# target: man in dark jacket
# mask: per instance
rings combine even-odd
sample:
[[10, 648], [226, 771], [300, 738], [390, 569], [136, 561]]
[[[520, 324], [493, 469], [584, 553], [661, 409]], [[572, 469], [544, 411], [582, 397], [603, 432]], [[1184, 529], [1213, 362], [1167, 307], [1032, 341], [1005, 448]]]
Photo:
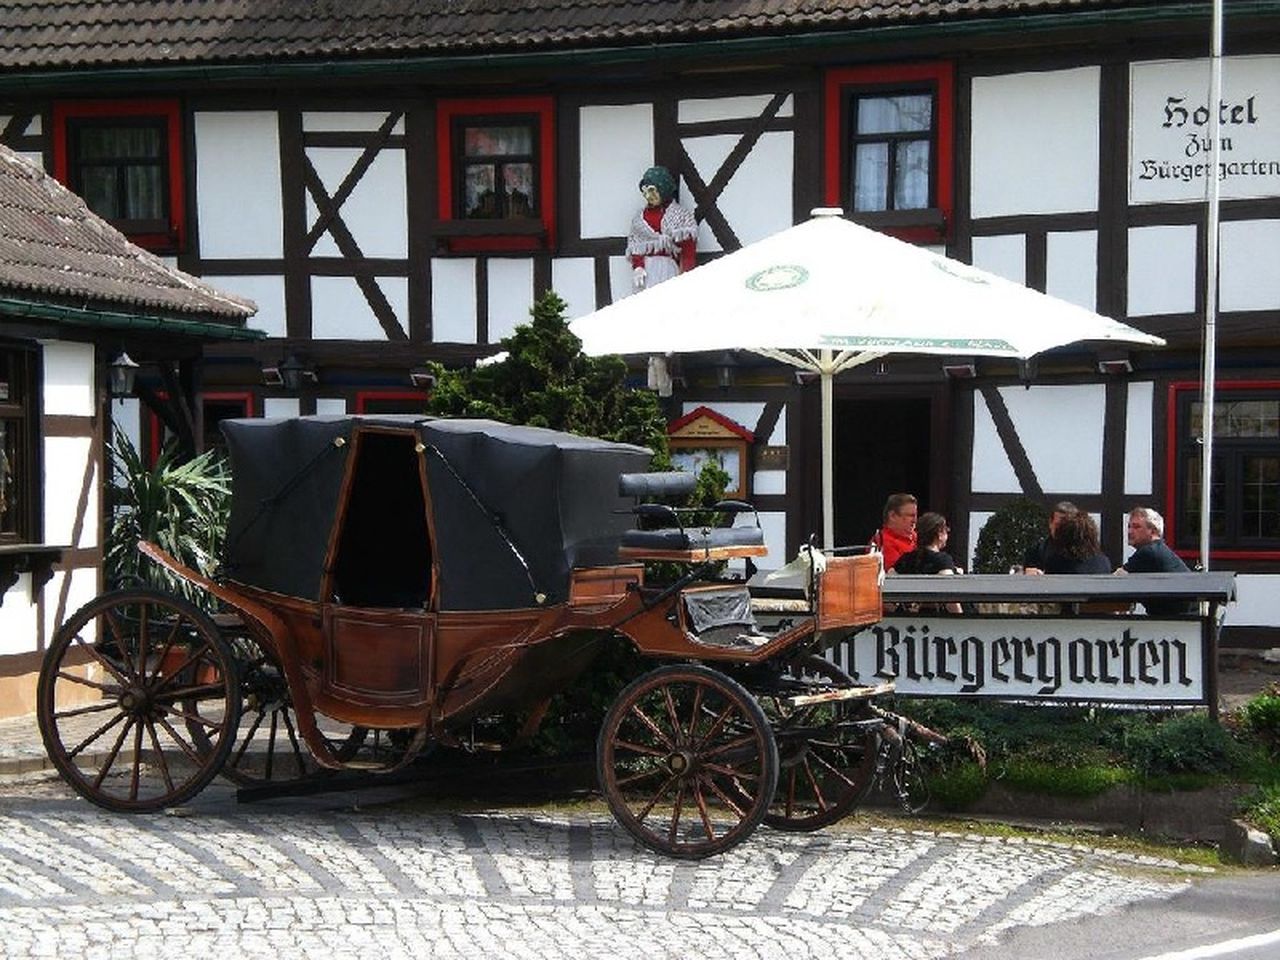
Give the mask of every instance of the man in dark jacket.
[[[1189, 572], [1189, 568], [1167, 545], [1163, 540], [1164, 523], [1161, 515], [1151, 508], [1135, 507], [1128, 516], [1127, 539], [1134, 552], [1124, 564], [1116, 570], [1116, 574], [1169, 573]], [[1153, 616], [1173, 616], [1194, 612], [1194, 607], [1185, 601], [1162, 601], [1150, 600], [1143, 603], [1147, 613]]]
[[1052, 539], [1062, 520], [1077, 513], [1078, 509], [1075, 504], [1067, 501], [1060, 501], [1051, 508], [1048, 525], [1049, 536], [1033, 544], [1026, 549], [1023, 560], [1023, 572], [1027, 574], [1043, 574], [1051, 562], [1053, 552]]

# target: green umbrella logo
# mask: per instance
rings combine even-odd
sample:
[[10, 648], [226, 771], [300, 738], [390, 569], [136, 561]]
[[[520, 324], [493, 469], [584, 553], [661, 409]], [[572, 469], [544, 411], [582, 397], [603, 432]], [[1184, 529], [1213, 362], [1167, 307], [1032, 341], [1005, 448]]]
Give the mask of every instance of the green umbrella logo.
[[797, 265], [776, 265], [760, 271], [750, 276], [745, 282], [746, 288], [758, 292], [764, 292], [792, 288], [800, 285], [807, 281], [809, 274], [805, 268]]

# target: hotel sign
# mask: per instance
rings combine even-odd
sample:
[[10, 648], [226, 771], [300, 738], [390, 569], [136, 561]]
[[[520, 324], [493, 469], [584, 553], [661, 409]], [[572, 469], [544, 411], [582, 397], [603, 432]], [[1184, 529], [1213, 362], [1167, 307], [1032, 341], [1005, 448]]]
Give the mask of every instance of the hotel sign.
[[1280, 57], [1261, 56], [1224, 58], [1222, 96], [1218, 105], [1208, 105], [1209, 60], [1132, 63], [1130, 77], [1130, 127], [1129, 200], [1134, 204], [1202, 201], [1206, 198], [1205, 186], [1210, 163], [1212, 115], [1216, 112], [1220, 127], [1220, 160], [1217, 174], [1223, 200], [1280, 196]]
[[1188, 704], [1206, 702], [1203, 629], [1199, 620], [1155, 620], [1143, 618], [1090, 618], [1024, 617], [1018, 618], [894, 617], [857, 632], [845, 643], [845, 668], [858, 683], [869, 684], [892, 680], [898, 693], [909, 696], [974, 696], [1009, 699]]

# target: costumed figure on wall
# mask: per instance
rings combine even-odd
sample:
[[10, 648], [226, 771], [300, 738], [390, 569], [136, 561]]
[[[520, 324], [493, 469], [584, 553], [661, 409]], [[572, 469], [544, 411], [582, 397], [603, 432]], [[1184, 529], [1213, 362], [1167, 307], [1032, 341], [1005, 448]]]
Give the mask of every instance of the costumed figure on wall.
[[[632, 220], [626, 251], [632, 267], [633, 288], [638, 291], [688, 271], [695, 265], [698, 226], [692, 212], [675, 202], [676, 180], [665, 167], [655, 166], [646, 170], [639, 182], [640, 191], [645, 200], [645, 206]], [[648, 376], [649, 386], [663, 396], [671, 394], [671, 380], [664, 357], [650, 357]]]

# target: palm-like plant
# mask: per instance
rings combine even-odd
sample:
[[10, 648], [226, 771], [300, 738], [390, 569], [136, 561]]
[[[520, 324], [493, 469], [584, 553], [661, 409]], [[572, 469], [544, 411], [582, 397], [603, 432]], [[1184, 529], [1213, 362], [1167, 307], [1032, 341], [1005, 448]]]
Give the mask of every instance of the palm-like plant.
[[230, 475], [224, 456], [212, 450], [181, 463], [175, 444], [166, 445], [153, 467], [148, 467], [123, 431], [115, 429], [111, 449], [115, 482], [108, 488], [109, 520], [106, 548], [106, 577], [109, 587], [143, 584], [175, 592], [206, 607], [214, 600], [203, 591], [177, 579], [153, 563], [145, 562], [136, 548], [139, 539], [154, 543], [184, 564], [210, 576], [215, 571], [224, 541], [230, 507]]

